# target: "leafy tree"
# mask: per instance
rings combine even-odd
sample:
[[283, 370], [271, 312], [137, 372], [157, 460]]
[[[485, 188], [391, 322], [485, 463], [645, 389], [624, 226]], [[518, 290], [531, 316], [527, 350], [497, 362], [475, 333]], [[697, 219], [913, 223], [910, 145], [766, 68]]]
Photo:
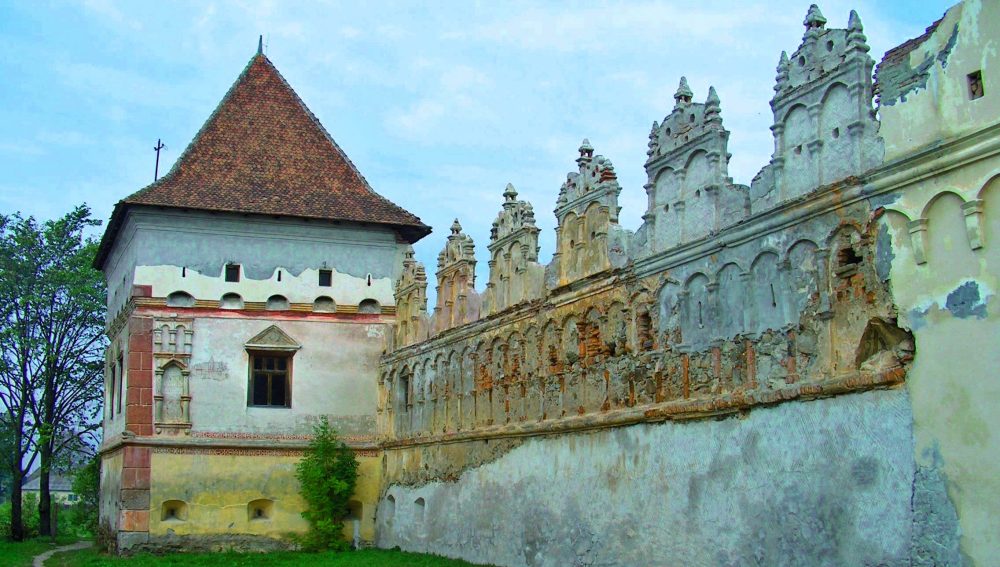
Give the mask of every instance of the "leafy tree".
[[336, 433], [324, 416], [314, 428], [314, 436], [303, 458], [297, 466], [297, 477], [300, 483], [300, 491], [309, 508], [301, 515], [309, 522], [310, 530], [302, 539], [303, 548], [314, 551], [327, 550], [347, 550], [348, 543], [343, 536], [343, 522], [349, 511], [349, 500], [356, 486], [358, 462], [352, 449], [337, 437]]
[[4, 453], [11, 476], [11, 538], [23, 540], [21, 485], [24, 477], [38, 459], [41, 467], [39, 513], [39, 527], [42, 534], [49, 533], [52, 506], [48, 475], [65, 452], [94, 444], [103, 390], [105, 288], [102, 275], [91, 266], [98, 244], [82, 235], [87, 228], [99, 225], [86, 206], [79, 206], [60, 219], [40, 223], [32, 217], [0, 215], [0, 428], [9, 451]]
[[100, 469], [100, 456], [96, 455], [83, 467], [78, 469], [72, 484], [72, 490], [79, 498], [72, 511], [72, 523], [91, 535], [97, 534], [98, 529]]

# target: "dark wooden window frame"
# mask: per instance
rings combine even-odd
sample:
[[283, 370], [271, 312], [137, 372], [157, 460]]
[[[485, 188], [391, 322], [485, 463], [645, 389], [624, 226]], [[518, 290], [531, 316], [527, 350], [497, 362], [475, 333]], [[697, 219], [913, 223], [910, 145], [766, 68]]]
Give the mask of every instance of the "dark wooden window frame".
[[241, 272], [241, 268], [240, 264], [226, 264], [224, 272], [224, 278], [226, 282], [231, 282], [235, 283], [240, 281]]
[[318, 285], [322, 287], [332, 287], [332, 270], [326, 269], [320, 269], [318, 275]]
[[[294, 357], [295, 351], [281, 350], [266, 350], [248, 349], [248, 390], [247, 403], [248, 407], [262, 408], [291, 409]], [[274, 377], [283, 374], [285, 379], [284, 396], [284, 405], [270, 403], [272, 391], [271, 381]], [[261, 404], [254, 403], [255, 382], [259, 375], [268, 381], [267, 390], [267, 403]], [[286, 369], [279, 370], [277, 362], [274, 369], [264, 368], [266, 359], [284, 360]], [[260, 359], [262, 368], [256, 368], [256, 363]]]

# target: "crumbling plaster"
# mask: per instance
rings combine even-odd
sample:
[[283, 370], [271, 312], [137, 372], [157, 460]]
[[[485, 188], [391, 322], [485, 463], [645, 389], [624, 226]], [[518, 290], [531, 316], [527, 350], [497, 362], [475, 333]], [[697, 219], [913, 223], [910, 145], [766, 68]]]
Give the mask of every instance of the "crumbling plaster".
[[[271, 295], [285, 289], [294, 295], [302, 295], [301, 301], [311, 303], [320, 295], [330, 295], [332, 289], [317, 287], [316, 270], [323, 268], [335, 269], [336, 301], [357, 305], [363, 298], [361, 288], [370, 288], [374, 298], [384, 305], [392, 305], [392, 285], [398, 277], [405, 246], [398, 243], [394, 232], [389, 229], [287, 219], [273, 219], [198, 212], [138, 209], [131, 211], [105, 266], [109, 288], [109, 320], [116, 316], [131, 296], [131, 285], [153, 285], [158, 298], [175, 291], [186, 291], [201, 300], [218, 300], [224, 292], [248, 293], [256, 301], [264, 301]], [[228, 263], [241, 264], [241, 282], [231, 285], [223, 281], [223, 268]], [[181, 268], [187, 268], [191, 278], [181, 278]], [[282, 283], [276, 281], [278, 269], [283, 271]], [[367, 275], [373, 278], [372, 286], [367, 286]]]
[[[881, 107], [881, 123], [872, 107], [872, 61], [858, 14], [851, 12], [846, 30], [829, 29], [817, 6], [807, 13], [802, 45], [780, 58], [773, 101], [775, 154], [749, 187], [731, 183], [719, 93], [698, 104], [682, 78], [672, 112], [651, 131], [647, 165], [649, 203], [643, 226], [633, 235], [616, 225], [619, 190], [611, 163], [584, 141], [577, 164], [557, 199], [557, 248], [540, 294], [482, 313], [482, 319], [401, 341], [381, 360], [379, 432], [386, 451], [386, 489], [380, 504], [379, 543], [508, 565], [635, 564], [757, 564], [934, 564], [981, 563], [996, 553], [992, 542], [995, 487], [987, 408], [1000, 392], [981, 381], [991, 375], [995, 278], [991, 257], [996, 109], [981, 100], [987, 120], [977, 131], [969, 120], [961, 134], [926, 146], [905, 129], [951, 117], [902, 100]], [[729, 461], [733, 480], [714, 486], [711, 514], [670, 503], [693, 470], [716, 461], [684, 447], [716, 443], [731, 422], [775, 442], [766, 466]], [[975, 35], [1000, 20], [991, 14], [990, 23], [961, 27], [957, 38], [927, 40], [949, 46], [949, 58], [981, 50], [993, 58], [995, 35]], [[641, 461], [664, 448], [680, 464], [625, 477], [605, 459]], [[787, 486], [753, 478], [784, 469], [783, 458], [802, 463], [825, 453], [814, 470]], [[894, 480], [868, 499], [859, 496], [891, 461]], [[981, 14], [980, 2], [969, 2], [945, 15], [944, 23]], [[812, 421], [785, 440], [784, 415]], [[841, 484], [844, 455], [864, 457], [850, 466], [855, 485]], [[491, 263], [490, 281], [503, 281], [516, 266]], [[863, 424], [878, 419], [856, 437], [837, 423]], [[946, 65], [964, 86], [968, 71], [959, 65]], [[587, 491], [559, 489], [587, 478]], [[623, 443], [648, 434], [662, 443]], [[740, 420], [705, 421], [722, 415], [740, 415]], [[758, 489], [762, 504], [745, 500]], [[891, 507], [872, 513], [871, 501]]]
[[[497, 459], [452, 478], [411, 486], [390, 481], [378, 510], [379, 546], [434, 552], [471, 561], [507, 566], [629, 565], [909, 565], [910, 491], [913, 473], [907, 392], [895, 389], [760, 409], [731, 419], [645, 425], [556, 436], [530, 438]], [[412, 460], [413, 449], [387, 450], [387, 479], [401, 478], [418, 468], [445, 471], [464, 453], [475, 454], [482, 440], [452, 448], [438, 460]], [[414, 502], [420, 497], [425, 503], [422, 519]]]

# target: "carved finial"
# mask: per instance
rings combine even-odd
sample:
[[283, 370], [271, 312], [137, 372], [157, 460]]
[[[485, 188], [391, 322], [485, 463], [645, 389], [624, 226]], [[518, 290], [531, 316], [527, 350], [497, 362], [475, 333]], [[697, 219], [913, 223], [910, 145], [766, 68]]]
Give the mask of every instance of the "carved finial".
[[786, 51], [782, 51], [777, 69], [776, 82], [774, 89], [776, 92], [780, 92], [784, 88], [788, 81], [789, 75], [788, 70], [789, 60]]
[[866, 52], [870, 49], [866, 42], [867, 39], [863, 32], [863, 26], [860, 18], [855, 10], [851, 10], [849, 18], [847, 40], [848, 49], [853, 48]]
[[508, 183], [503, 194], [505, 201], [510, 202], [515, 201], [518, 194], [514, 186], [510, 183]]
[[462, 227], [458, 219], [456, 218], [450, 228], [452, 235], [457, 236], [461, 233]]
[[828, 20], [823, 15], [819, 8], [816, 4], [812, 4], [809, 8], [803, 24], [808, 28], [823, 28]]
[[263, 53], [263, 37], [261, 34], [259, 37], [257, 53], [258, 55], [262, 55]]
[[589, 164], [592, 160], [594, 149], [591, 145], [588, 139], [584, 139], [579, 148], [580, 157], [576, 161], [578, 165], [582, 168]]
[[721, 102], [714, 87], [715, 86], [710, 86], [708, 96], [705, 105], [705, 122], [708, 123], [721, 122]]
[[693, 93], [688, 84], [686, 77], [682, 76], [680, 79], [678, 88], [674, 96], [676, 105], [690, 103], [693, 97]]

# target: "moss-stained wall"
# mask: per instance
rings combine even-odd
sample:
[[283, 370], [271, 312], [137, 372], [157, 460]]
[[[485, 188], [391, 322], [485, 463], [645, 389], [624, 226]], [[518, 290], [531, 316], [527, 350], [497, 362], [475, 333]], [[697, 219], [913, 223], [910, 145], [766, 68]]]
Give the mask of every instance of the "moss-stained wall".
[[[436, 481], [389, 483], [379, 509], [379, 546], [435, 552], [483, 563], [509, 566], [626, 565], [902, 565], [909, 559], [910, 495], [913, 467], [908, 396], [904, 390], [894, 389], [760, 409], [732, 419], [641, 425], [557, 436], [533, 437], [489, 456], [496, 439], [387, 451], [387, 478], [415, 480], [437, 475]], [[465, 462], [470, 468], [453, 475], [456, 464]]]
[[[148, 547], [184, 550], [201, 549], [277, 549], [290, 545], [290, 535], [304, 532], [309, 526], [300, 514], [306, 509], [295, 474], [301, 451], [260, 450], [249, 451], [233, 449], [197, 450], [164, 447], [153, 450]], [[358, 533], [361, 545], [375, 540], [374, 515], [381, 482], [381, 457], [374, 455], [359, 455], [359, 477], [351, 508], [358, 522]], [[345, 538], [354, 538], [354, 516], [345, 523]]]
[[[828, 29], [818, 6], [808, 9], [802, 45], [778, 64], [773, 107], [775, 154], [749, 187], [731, 182], [720, 96], [712, 89], [702, 105], [682, 78], [670, 114], [652, 127], [647, 155], [649, 209], [635, 235], [617, 226], [617, 178], [609, 159], [595, 155], [587, 140], [556, 201], [558, 248], [546, 272], [545, 289], [469, 322], [405, 337], [382, 359], [380, 435], [386, 452], [386, 487], [379, 510], [379, 545], [431, 551], [502, 565], [989, 564], [1000, 554], [996, 429], [998, 316], [995, 295], [1000, 283], [1000, 91], [996, 84], [1000, 4], [971, 0], [950, 9], [926, 34], [890, 51], [879, 67], [877, 89], [860, 16], [851, 11], [846, 29]], [[500, 289], [531, 266], [511, 252], [491, 261], [491, 283]], [[873, 92], [880, 94], [878, 116], [871, 105]]]

